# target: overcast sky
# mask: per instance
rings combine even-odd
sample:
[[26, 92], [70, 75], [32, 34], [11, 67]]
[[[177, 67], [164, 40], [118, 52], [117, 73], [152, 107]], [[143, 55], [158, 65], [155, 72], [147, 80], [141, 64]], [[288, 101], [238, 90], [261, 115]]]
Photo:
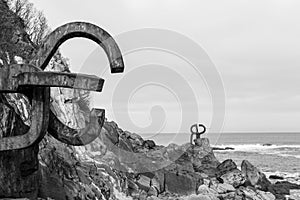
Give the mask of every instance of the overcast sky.
[[[166, 29], [178, 32], [194, 40], [204, 49], [215, 65], [223, 80], [226, 96], [226, 115], [223, 132], [240, 131], [300, 131], [300, 125], [300, 20], [300, 0], [294, 0], [165, 0], [111, 0], [107, 1], [93, 0], [80, 1], [76, 0], [30, 0], [38, 9], [43, 10], [50, 26], [53, 29], [65, 23], [73, 21], [85, 21], [94, 23], [108, 31], [113, 36], [129, 31], [148, 27]], [[133, 102], [129, 106], [130, 114], [133, 122], [142, 126], [147, 126], [151, 121], [149, 117], [149, 105], [155, 101], [162, 104], [167, 118], [163, 131], [168, 132], [176, 131], [180, 122], [180, 111], [172, 95], [165, 95], [163, 88], [156, 88], [154, 93], [153, 89], [148, 89], [146, 93], [141, 91], [133, 97]], [[63, 45], [62, 50], [65, 56], [70, 58], [71, 65], [75, 71], [82, 66], [87, 58], [96, 48], [95, 44], [82, 39], [75, 39]], [[211, 108], [208, 91], [200, 89], [195, 94], [201, 96], [203, 102], [199, 102], [200, 119], [206, 124], [210, 124]], [[159, 63], [159, 57], [151, 60], [146, 52], [124, 58], [129, 68], [132, 63], [146, 64], [152, 62]], [[106, 108], [108, 118], [115, 119], [111, 112], [109, 98], [100, 97], [102, 101], [100, 106]], [[197, 83], [191, 79], [191, 87], [195, 90], [202, 85], [204, 89], [203, 79]], [[125, 129], [136, 131], [134, 127], [124, 124], [120, 124]], [[107, 91], [110, 88], [104, 88], [102, 95], [113, 95]], [[81, 68], [81, 72], [88, 72]], [[166, 55], [163, 60], [167, 60]]]

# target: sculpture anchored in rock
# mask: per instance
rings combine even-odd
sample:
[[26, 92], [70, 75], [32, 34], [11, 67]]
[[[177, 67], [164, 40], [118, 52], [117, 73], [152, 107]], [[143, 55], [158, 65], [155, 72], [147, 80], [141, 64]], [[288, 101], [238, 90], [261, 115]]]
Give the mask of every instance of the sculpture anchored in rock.
[[[193, 145], [193, 136], [196, 135], [196, 141], [198, 138], [199, 140], [202, 133], [203, 135], [206, 131], [206, 127], [202, 124], [195, 124], [193, 125], [192, 125], [190, 129], [191, 133], [190, 140], [190, 144]], [[202, 130], [200, 133], [198, 127], [201, 127], [202, 129]]]
[[0, 93], [22, 93], [30, 99], [31, 105], [31, 125], [27, 133], [18, 136], [6, 137], [0, 138], [0, 151], [19, 149], [25, 148], [40, 141], [44, 136], [47, 130], [54, 137], [60, 141], [72, 145], [84, 145], [89, 143], [96, 139], [99, 135], [103, 125], [105, 117], [105, 110], [101, 109], [92, 109], [89, 116], [86, 127], [82, 129], [74, 129], [69, 127], [61, 122], [50, 108], [50, 87], [61, 87], [79, 89], [101, 92], [104, 84], [104, 79], [98, 77], [93, 75], [89, 75], [73, 73], [53, 72], [43, 71], [46, 67], [61, 44], [67, 40], [76, 37], [84, 37], [92, 40], [101, 46], [104, 50], [108, 58], [110, 65], [111, 73], [120, 73], [124, 71], [124, 65], [122, 56], [119, 48], [115, 41], [106, 31], [95, 25], [83, 22], [72, 22], [64, 25], [56, 29], [47, 36], [43, 44], [33, 53], [32, 60], [25, 62], [29, 64], [17, 64], [6, 66], [0, 68]]

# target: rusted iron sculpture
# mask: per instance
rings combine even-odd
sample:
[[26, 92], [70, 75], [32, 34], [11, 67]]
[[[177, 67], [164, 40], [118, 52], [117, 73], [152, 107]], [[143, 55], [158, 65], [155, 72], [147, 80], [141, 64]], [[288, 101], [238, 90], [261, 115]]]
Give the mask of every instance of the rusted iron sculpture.
[[[201, 134], [204, 134], [206, 131], [206, 127], [202, 124], [195, 124], [191, 126], [190, 131], [191, 131], [190, 144], [193, 145], [193, 136], [196, 135], [196, 139], [200, 139]], [[200, 133], [198, 127], [201, 127], [202, 129], [202, 130]]]
[[47, 131], [55, 138], [64, 143], [72, 145], [85, 145], [96, 139], [99, 135], [103, 125], [105, 117], [105, 110], [101, 109], [92, 109], [89, 118], [86, 122], [87, 126], [82, 129], [74, 129], [69, 127], [61, 122], [50, 108], [50, 87], [61, 87], [79, 89], [101, 92], [104, 84], [104, 80], [96, 76], [72, 73], [50, 72], [43, 71], [46, 67], [61, 44], [67, 40], [76, 37], [83, 37], [93, 40], [103, 48], [108, 58], [110, 65], [111, 73], [120, 73], [124, 71], [124, 65], [120, 49], [114, 40], [106, 31], [95, 25], [83, 22], [72, 22], [64, 25], [56, 29], [47, 36], [43, 44], [33, 53], [32, 60], [28, 61], [28, 64], [17, 64], [6, 66], [0, 68], [0, 93], [24, 93], [30, 100], [32, 109], [31, 112], [31, 125], [28, 132], [18, 136], [0, 138], [0, 151], [19, 149], [25, 148], [31, 145], [38, 143], [44, 136]]

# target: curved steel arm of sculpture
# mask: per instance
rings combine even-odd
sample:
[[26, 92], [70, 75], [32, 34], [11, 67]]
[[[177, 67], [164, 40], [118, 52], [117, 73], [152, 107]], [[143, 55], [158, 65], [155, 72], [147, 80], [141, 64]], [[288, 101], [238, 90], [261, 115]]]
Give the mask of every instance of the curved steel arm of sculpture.
[[48, 131], [53, 137], [62, 142], [70, 145], [77, 146], [85, 145], [90, 143], [96, 139], [99, 135], [103, 126], [105, 118], [105, 110], [101, 109], [92, 109], [88, 122], [86, 122], [87, 126], [85, 128], [81, 129], [72, 129], [59, 121], [55, 114], [51, 113], [50, 114], [49, 126]]
[[[84, 37], [92, 40], [99, 44], [103, 48], [107, 55], [110, 64], [111, 72], [113, 73], [124, 72], [124, 64], [121, 52], [118, 46], [114, 40], [106, 31], [95, 25], [89, 23], [81, 22], [72, 22], [64, 25], [56, 29], [46, 38], [44, 43], [40, 48], [37, 54], [38, 65], [44, 70], [51, 58], [62, 43], [71, 38], [78, 37]], [[100, 134], [103, 123], [105, 116], [104, 110], [93, 109], [90, 114], [90, 119], [86, 123], [86, 128], [77, 130], [72, 128], [65, 125], [54, 115], [52, 111], [50, 113], [50, 122], [48, 130], [50, 134], [60, 141], [72, 145], [85, 145], [91, 142], [97, 138]]]
[[87, 90], [101, 92], [104, 84], [104, 79], [100, 78], [96, 77], [98, 76], [79, 74], [72, 73], [50, 72], [43, 72], [38, 71], [40, 72], [27, 72], [21, 73], [15, 77], [19, 80], [16, 84], [18, 87], [23, 86], [28, 86], [59, 87]]
[[119, 73], [124, 71], [124, 64], [121, 52], [117, 44], [110, 34], [101, 28], [93, 24], [88, 23], [84, 22], [72, 22], [59, 27], [47, 36], [44, 42], [38, 51], [34, 60], [36, 60], [38, 65], [41, 69], [45, 69], [51, 59], [61, 44], [67, 40], [76, 37], [82, 37], [90, 39], [94, 41], [102, 47], [107, 55], [110, 63], [111, 73]]
[[32, 86], [37, 87], [59, 87], [79, 89], [101, 92], [104, 84], [104, 79], [98, 77], [93, 75], [89, 75], [73, 73], [51, 72], [47, 72], [41, 71], [41, 69], [29, 64], [12, 64], [14, 65], [6, 66], [0, 68], [0, 93], [11, 93], [22, 92], [26, 87], [32, 88]]
[[45, 134], [47, 130], [49, 118], [50, 91], [49, 87], [44, 88], [36, 87], [30, 93], [32, 96], [32, 107], [31, 118], [32, 122], [28, 132], [22, 135], [9, 137], [0, 138], [0, 151], [12, 150], [17, 149], [21, 149], [29, 146], [37, 142], [41, 141]]

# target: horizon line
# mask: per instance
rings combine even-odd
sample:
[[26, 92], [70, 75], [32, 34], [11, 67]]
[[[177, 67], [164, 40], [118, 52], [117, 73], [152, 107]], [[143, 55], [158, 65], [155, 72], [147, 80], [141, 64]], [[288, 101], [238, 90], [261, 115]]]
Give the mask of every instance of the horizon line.
[[[210, 134], [225, 133], [225, 134], [232, 133], [271, 133], [269, 134], [276, 133], [295, 133], [300, 134], [300, 130], [299, 132], [293, 131], [233, 131], [229, 132], [206, 132], [202, 134]], [[190, 134], [190, 132], [161, 132], [157, 133], [138, 133], [141, 134], [175, 134], [173, 133], [180, 134], [188, 134], [186, 133]]]

